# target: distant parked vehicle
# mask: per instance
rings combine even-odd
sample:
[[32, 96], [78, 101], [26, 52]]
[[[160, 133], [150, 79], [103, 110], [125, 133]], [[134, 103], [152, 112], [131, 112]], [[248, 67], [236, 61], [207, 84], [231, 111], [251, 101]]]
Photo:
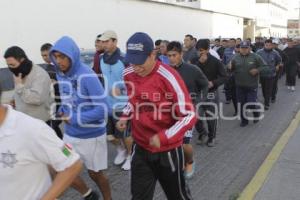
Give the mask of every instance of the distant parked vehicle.
[[80, 58], [82, 62], [90, 66], [91, 67], [93, 67], [94, 58], [95, 50], [87, 49], [81, 49], [81, 51]]
[[0, 84], [2, 91], [9, 91], [14, 89], [14, 84], [13, 75], [9, 69], [7, 68], [0, 68]]

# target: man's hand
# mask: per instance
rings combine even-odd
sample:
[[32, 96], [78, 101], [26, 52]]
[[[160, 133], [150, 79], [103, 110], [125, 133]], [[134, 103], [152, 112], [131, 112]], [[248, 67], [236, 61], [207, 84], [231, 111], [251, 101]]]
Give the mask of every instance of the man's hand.
[[199, 59], [200, 63], [205, 63], [206, 62], [208, 58], [207, 54], [201, 54]]
[[252, 76], [256, 76], [259, 72], [258, 69], [254, 68], [255, 69], [251, 69], [249, 72]]
[[232, 63], [230, 62], [227, 66], [228, 70], [231, 71], [232, 69]]
[[68, 116], [63, 115], [62, 117], [61, 115], [61, 120], [68, 124], [70, 124], [70, 117]]
[[127, 120], [119, 120], [116, 124], [116, 128], [121, 132], [125, 131], [127, 127]]
[[70, 117], [67, 116], [63, 113], [61, 112], [57, 114], [58, 118], [68, 124], [70, 124]]
[[63, 171], [57, 173], [53, 181], [52, 185], [48, 190], [43, 196], [41, 199], [42, 200], [54, 200], [60, 196], [72, 183], [74, 180], [80, 173], [83, 167], [82, 162], [78, 160], [74, 164], [67, 168]]
[[208, 88], [210, 89], [214, 87], [214, 85], [212, 81], [209, 81], [208, 84]]
[[156, 135], [155, 135], [152, 137], [151, 137], [149, 142], [150, 146], [157, 148], [160, 148], [161, 144], [160, 143], [160, 139], [157, 133]]
[[9, 104], [10, 105], [11, 105], [14, 109], [16, 105], [15, 104], [15, 100], [14, 99], [10, 101]]
[[113, 97], [116, 97], [121, 96], [121, 90], [118, 88], [116, 87], [112, 89], [111, 93]]
[[23, 84], [22, 74], [20, 72], [18, 76], [14, 76], [14, 81], [15, 85]]

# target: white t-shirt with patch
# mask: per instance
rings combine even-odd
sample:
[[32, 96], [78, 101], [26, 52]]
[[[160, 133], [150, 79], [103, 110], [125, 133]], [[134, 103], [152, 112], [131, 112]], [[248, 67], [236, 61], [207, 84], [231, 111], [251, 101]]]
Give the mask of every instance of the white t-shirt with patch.
[[51, 185], [51, 180], [48, 168], [49, 165], [53, 167], [56, 171], [62, 171], [74, 164], [79, 159], [79, 155], [72, 150], [69, 146], [64, 144], [63, 141], [58, 138], [53, 130], [44, 122], [14, 110], [10, 107], [8, 107], [8, 112], [3, 124], [0, 127], [0, 199], [19, 200], [39, 200]]

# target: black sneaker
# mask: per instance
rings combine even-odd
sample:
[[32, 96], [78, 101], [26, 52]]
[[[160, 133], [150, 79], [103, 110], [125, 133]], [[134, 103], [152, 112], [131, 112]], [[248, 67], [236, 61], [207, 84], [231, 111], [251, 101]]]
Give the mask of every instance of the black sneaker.
[[254, 125], [255, 124], [259, 122], [259, 119], [254, 119], [256, 120], [253, 120]]
[[269, 106], [267, 105], [265, 105], [264, 108], [265, 111], [269, 110]]
[[85, 200], [99, 200], [99, 195], [94, 191], [92, 191], [88, 196], [83, 199]]
[[275, 103], [276, 101], [275, 97], [274, 99], [271, 99], [271, 103]]
[[209, 138], [207, 142], [207, 146], [210, 147], [214, 147], [215, 145], [215, 139], [213, 138]]
[[207, 139], [207, 135], [205, 134], [201, 134], [203, 135], [199, 135], [197, 142], [198, 145], [202, 145], [206, 143], [208, 138]]
[[245, 127], [249, 124], [246, 122], [241, 122], [240, 125], [240, 127]]

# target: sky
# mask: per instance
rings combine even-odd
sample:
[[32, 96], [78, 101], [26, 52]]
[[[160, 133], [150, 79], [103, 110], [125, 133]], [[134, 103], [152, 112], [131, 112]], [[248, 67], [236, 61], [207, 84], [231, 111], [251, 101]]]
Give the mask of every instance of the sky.
[[299, 10], [294, 8], [298, 8], [299, 6], [299, 2], [300, 0], [287, 0], [289, 4], [289, 14], [288, 12], [289, 19], [298, 19], [299, 17]]

